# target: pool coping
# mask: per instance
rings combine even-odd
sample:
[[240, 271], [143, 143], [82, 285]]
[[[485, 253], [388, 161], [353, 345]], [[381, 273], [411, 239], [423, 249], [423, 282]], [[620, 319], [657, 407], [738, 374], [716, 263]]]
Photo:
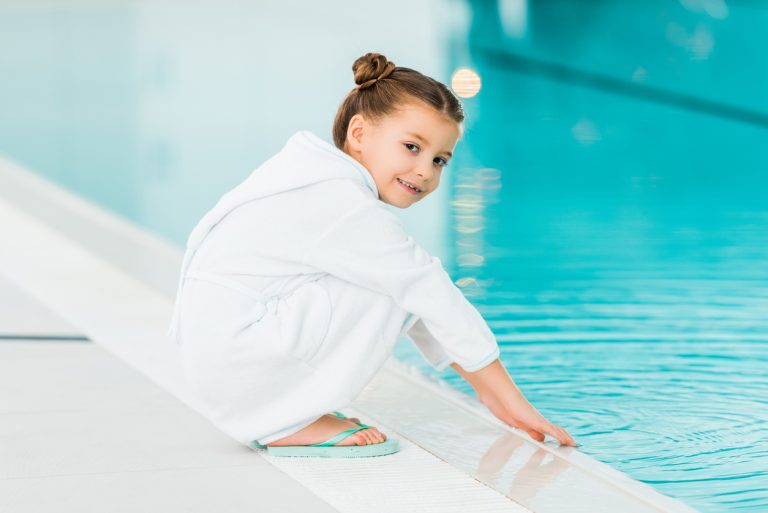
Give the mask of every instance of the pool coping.
[[[137, 321], [158, 327], [169, 314], [182, 255], [181, 249], [108, 210], [80, 197], [4, 158], [0, 158], [0, 207], [4, 203], [7, 211], [15, 210], [32, 222], [24, 228], [34, 240], [35, 221], [41, 233], [50, 230], [58, 236], [57, 242], [71, 244], [75, 254], [88, 254], [100, 261], [100, 277], [108, 280], [133, 280], [126, 291], [147, 297], [147, 311], [138, 313]], [[650, 511], [664, 511], [676, 513], [692, 513], [696, 510], [575, 449], [537, 442], [521, 431], [510, 427], [494, 417], [475, 399], [434, 378], [425, 375], [415, 367], [391, 358], [377, 379], [407, 381], [424, 393], [451, 405], [449, 415], [459, 423], [464, 422], [483, 445], [499, 436], [509, 434], [525, 448], [545, 453], [561, 462], [566, 462], [570, 469], [587, 473], [624, 494], [647, 505]], [[150, 348], [127, 348], [97, 336], [93, 338], [138, 369], [195, 409], [195, 399], [178, 387], [182, 376], [167, 373]], [[398, 434], [422, 447], [430, 445], [414, 427], [419, 419], [409, 426], [398, 423], [399, 415], [386, 414], [383, 402], [374, 400], [375, 394], [368, 391], [387, 386], [375, 383], [361, 394], [362, 398], [353, 407], [386, 426], [395, 427]], [[24, 272], [14, 272], [6, 277], [58, 313], [62, 313], [65, 296], [57, 296], [29, 269]], [[75, 315], [70, 310], [68, 319], [89, 334], [109, 332], [109, 327], [95, 319], [86, 319], [87, 315], [82, 309]], [[463, 463], [456, 459], [449, 444], [426, 449], [439, 459], [461, 468]], [[473, 479], [515, 500], [501, 485], [474, 472], [471, 465], [464, 465], [463, 470]], [[41, 265], [63, 268], [71, 263], [51, 259], [35, 262]], [[14, 260], [9, 253], [3, 264], [32, 265], [27, 258]], [[33, 241], [27, 248], [8, 248], [32, 252], [46, 242]], [[119, 298], [107, 298], [119, 306]], [[428, 400], [418, 407], [428, 409]], [[4, 266], [4, 272], [9, 273], [9, 267]]]

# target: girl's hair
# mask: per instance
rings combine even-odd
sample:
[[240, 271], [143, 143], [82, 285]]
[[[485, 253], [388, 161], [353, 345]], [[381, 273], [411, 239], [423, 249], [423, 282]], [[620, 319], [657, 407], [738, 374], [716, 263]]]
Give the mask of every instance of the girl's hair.
[[354, 115], [359, 113], [375, 121], [393, 113], [408, 103], [419, 102], [445, 115], [457, 123], [463, 123], [464, 113], [461, 102], [448, 87], [436, 80], [410, 68], [396, 66], [383, 55], [378, 53], [367, 53], [355, 60], [352, 66], [356, 87], [350, 91], [339, 107], [333, 125], [333, 136], [335, 147], [344, 150], [349, 122]]

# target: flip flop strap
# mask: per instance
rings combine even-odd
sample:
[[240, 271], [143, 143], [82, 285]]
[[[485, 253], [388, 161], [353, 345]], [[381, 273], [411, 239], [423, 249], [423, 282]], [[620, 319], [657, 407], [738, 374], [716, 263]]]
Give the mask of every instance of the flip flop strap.
[[[334, 411], [333, 414], [340, 418], [345, 419], [347, 418], [344, 414], [338, 411]], [[371, 427], [366, 424], [361, 422], [357, 422], [360, 426], [367, 427]]]
[[362, 426], [358, 426], [358, 427], [347, 430], [338, 434], [332, 438], [324, 442], [313, 444], [310, 446], [332, 446], [356, 432], [366, 428]]

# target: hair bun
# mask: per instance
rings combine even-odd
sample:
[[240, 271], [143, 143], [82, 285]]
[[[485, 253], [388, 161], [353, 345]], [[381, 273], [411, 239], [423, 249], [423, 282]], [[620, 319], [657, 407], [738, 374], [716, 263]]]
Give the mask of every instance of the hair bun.
[[393, 72], [396, 67], [394, 63], [390, 61], [382, 54], [373, 52], [369, 52], [355, 60], [352, 67], [354, 73], [355, 83], [358, 85], [358, 89], [364, 89], [387, 77]]

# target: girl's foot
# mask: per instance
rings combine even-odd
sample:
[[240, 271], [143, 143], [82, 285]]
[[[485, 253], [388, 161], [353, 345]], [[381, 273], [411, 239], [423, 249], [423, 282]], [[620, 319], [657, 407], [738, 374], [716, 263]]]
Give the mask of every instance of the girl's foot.
[[[346, 420], [348, 420], [355, 423], [359, 423], [361, 422], [359, 418], [355, 417], [346, 417]], [[327, 416], [334, 418], [338, 418], [335, 414], [329, 413], [331, 414], [324, 414]]]
[[[355, 427], [360, 427], [356, 422], [360, 419], [352, 418], [342, 419], [332, 414], [326, 414], [311, 424], [291, 435], [267, 444], [269, 446], [309, 445], [326, 441], [342, 432]], [[334, 445], [340, 446], [349, 445], [364, 445], [384, 442], [388, 438], [375, 427], [370, 427], [353, 433]]]

